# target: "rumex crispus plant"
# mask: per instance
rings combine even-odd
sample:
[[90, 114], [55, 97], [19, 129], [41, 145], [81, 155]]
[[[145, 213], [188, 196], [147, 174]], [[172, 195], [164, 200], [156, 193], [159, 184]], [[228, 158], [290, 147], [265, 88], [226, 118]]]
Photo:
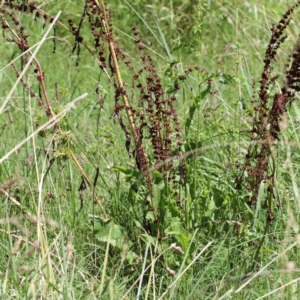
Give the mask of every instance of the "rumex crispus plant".
[[[278, 52], [287, 37], [286, 30], [292, 19], [292, 14], [299, 5], [299, 1], [286, 11], [277, 25], [273, 25], [271, 31], [271, 37], [265, 53], [264, 66], [259, 83], [260, 85], [258, 93], [253, 95], [253, 101], [255, 113], [253, 119], [253, 126], [251, 134], [251, 142], [246, 155], [245, 163], [241, 166], [242, 174], [237, 183], [237, 190], [240, 190], [243, 184], [250, 193], [248, 203], [251, 207], [256, 205], [260, 190], [264, 184], [266, 191], [266, 196], [263, 200], [263, 208], [267, 211], [266, 224], [266, 231], [271, 221], [275, 220], [274, 211], [275, 206], [282, 208], [277, 196], [278, 192], [275, 187], [274, 180], [275, 181], [277, 160], [276, 153], [276, 145], [280, 137], [281, 129], [285, 122], [285, 114], [289, 106], [295, 99], [295, 94], [300, 91], [299, 83], [300, 77], [299, 69], [300, 65], [300, 53], [299, 40], [296, 44], [285, 65], [283, 83], [278, 92], [271, 92], [279, 75], [274, 73], [274, 65], [277, 61]], [[256, 259], [262, 243], [261, 241], [256, 254]]]
[[[180, 187], [184, 180], [186, 169], [185, 162], [182, 158], [175, 163], [176, 158], [180, 157], [182, 144], [179, 122], [176, 107], [177, 93], [180, 88], [179, 82], [181, 77], [177, 78], [177, 71], [175, 67], [170, 68], [174, 78], [168, 83], [168, 89], [164, 88], [164, 83], [157, 71], [154, 60], [147, 52], [136, 27], [131, 28], [141, 67], [137, 69], [122, 49], [115, 42], [112, 20], [112, 12], [104, 1], [96, 1], [86, 0], [81, 16], [77, 22], [72, 17], [68, 17], [68, 26], [59, 21], [54, 26], [54, 36], [58, 27], [68, 30], [75, 38], [71, 52], [77, 56], [75, 67], [79, 67], [83, 49], [88, 52], [99, 67], [99, 78], [98, 87], [105, 79], [114, 89], [114, 108], [111, 115], [117, 120], [125, 136], [125, 147], [129, 157], [135, 157], [136, 169], [141, 172], [137, 180], [139, 193], [142, 193], [142, 220], [148, 232], [162, 240], [164, 236], [165, 220], [169, 205], [173, 206], [172, 210], [176, 212], [178, 218], [182, 217], [181, 213], [183, 197]], [[29, 29], [22, 25], [15, 14], [20, 12], [34, 16], [34, 22], [43, 19], [43, 27], [47, 21], [53, 22], [54, 17], [45, 12], [34, 2], [7, 1], [1, 9], [3, 38], [7, 42], [16, 45], [23, 55], [23, 64], [27, 63], [31, 53], [28, 33]], [[105, 218], [109, 219], [109, 215], [96, 193], [95, 185], [80, 164], [78, 158], [73, 150], [71, 135], [63, 130], [58, 122], [52, 148], [57, 148], [54, 156], [49, 161], [48, 173], [56, 158], [70, 156], [81, 173], [84, 182], [79, 189], [82, 194], [82, 188], [85, 184], [91, 188]], [[37, 99], [38, 106], [44, 110], [46, 117], [55, 117], [56, 112], [49, 98], [45, 81], [46, 76], [39, 62], [35, 57], [33, 71], [37, 85], [30, 84], [21, 77], [21, 83], [31, 97]], [[156, 181], [164, 182], [165, 188], [164, 192], [158, 196], [153, 185]], [[131, 75], [131, 83], [124, 82], [122, 76], [122, 68], [126, 68]], [[11, 63], [17, 77], [21, 76], [20, 72], [15, 64]], [[53, 52], [56, 52], [56, 43], [54, 37]], [[131, 193], [132, 200], [137, 201], [137, 197]], [[59, 82], [55, 88], [58, 96]], [[95, 87], [98, 94], [99, 90]]]
[[[166, 92], [161, 79], [156, 69], [155, 64], [151, 56], [145, 52], [145, 47], [142, 43], [137, 28], [133, 26], [132, 30], [142, 68], [136, 69], [123, 51], [115, 42], [112, 24], [112, 13], [103, 1], [101, 6], [95, 1], [86, 1], [84, 11], [78, 26], [74, 26], [73, 21], [68, 21], [72, 28], [72, 32], [76, 39], [73, 51], [77, 50], [78, 56], [80, 44], [82, 40], [80, 32], [85, 18], [89, 22], [94, 40], [94, 52], [99, 63], [100, 72], [105, 74], [114, 88], [114, 97], [115, 107], [113, 113], [125, 135], [125, 146], [129, 157], [135, 157], [136, 166], [143, 176], [139, 179], [146, 183], [143, 189], [145, 206], [143, 219], [148, 223], [150, 217], [153, 222], [149, 229], [160, 241], [164, 235], [165, 204], [169, 197], [180, 199], [180, 195], [178, 186], [183, 182], [185, 174], [185, 166], [184, 161], [180, 161], [176, 167], [173, 163], [174, 157], [179, 156], [181, 152], [180, 128], [177, 114], [175, 110], [176, 92], [181, 88], [177, 80], [173, 83], [173, 87]], [[162, 176], [166, 186], [167, 193], [159, 200], [154, 192], [152, 174], [154, 170]], [[133, 74], [131, 84], [123, 82], [121, 71], [123, 67]], [[151, 140], [151, 150], [145, 148], [145, 138]], [[132, 139], [134, 145], [132, 150]]]
[[[46, 68], [32, 52], [31, 29], [23, 24], [17, 14], [21, 14], [24, 19], [29, 16], [36, 27], [42, 19], [41, 28], [53, 24], [53, 57], [57, 50], [56, 43], [63, 31], [72, 36], [72, 46], [68, 57], [75, 56], [74, 67], [80, 69], [83, 56], [88, 52], [91, 63], [96, 62], [98, 67], [98, 82], [95, 82], [94, 90], [101, 98], [101, 86], [109, 86], [113, 92], [112, 100], [114, 108], [109, 112], [114, 120], [118, 121], [120, 130], [125, 136], [125, 148], [129, 158], [133, 158], [135, 165], [130, 167], [136, 175], [127, 196], [122, 199], [122, 207], [128, 207], [128, 215], [133, 211], [135, 224], [142, 224], [138, 230], [146, 235], [146, 242], [151, 241], [158, 253], [164, 253], [174, 241], [180, 244], [176, 249], [187, 249], [190, 240], [183, 227], [184, 196], [182, 186], [185, 180], [186, 170], [185, 160], [181, 157], [183, 144], [178, 116], [176, 111], [178, 90], [183, 77], [179, 77], [176, 67], [170, 64], [169, 75], [167, 79], [161, 77], [155, 65], [155, 60], [148, 54], [136, 27], [132, 27], [133, 44], [136, 48], [137, 55], [135, 63], [128, 56], [116, 43], [112, 23], [112, 13], [105, 2], [85, 0], [82, 13], [78, 20], [73, 16], [67, 16], [67, 25], [43, 10], [34, 2], [7, 1], [0, 9], [3, 41], [15, 47], [22, 57], [21, 65], [12, 60], [8, 60], [16, 78], [20, 79], [25, 94], [29, 95], [30, 101], [36, 101], [38, 116], [34, 121], [34, 125], [37, 129], [42, 127], [45, 120], [55, 119], [61, 112], [60, 100], [62, 87], [59, 77], [53, 88], [48, 85]], [[101, 214], [99, 224], [93, 223], [93, 243], [96, 244], [97, 235], [103, 243], [103, 227], [111, 229], [114, 235], [110, 237], [114, 242], [117, 230], [124, 231], [129, 238], [129, 246], [136, 241], [135, 229], [127, 233], [128, 223], [133, 224], [132, 220], [122, 222], [118, 214], [123, 208], [110, 209], [110, 203], [105, 203], [98, 195], [102, 193], [97, 184], [99, 169], [97, 169], [94, 181], [84, 167], [71, 131], [67, 117], [59, 121], [51, 128], [40, 130], [39, 134], [45, 144], [47, 136], [51, 141], [48, 146], [42, 147], [39, 155], [44, 156], [47, 166], [44, 178], [49, 178], [58, 163], [68, 160], [80, 173], [82, 180], [78, 189], [80, 208], [74, 214], [78, 216], [82, 209], [85, 190], [88, 186], [101, 211], [93, 210], [93, 214]], [[174, 275], [165, 258], [162, 254], [160, 261], [164, 271]], [[131, 81], [124, 82], [122, 73], [125, 69], [130, 75]], [[97, 254], [93, 258], [94, 269], [99, 264]], [[28, 65], [28, 71], [21, 77], [24, 65]], [[54, 197], [52, 191], [45, 197], [51, 201]], [[114, 165], [113, 170], [121, 172], [122, 168]], [[61, 163], [60, 170], [65, 169], [65, 163]], [[139, 253], [135, 248], [135, 257]], [[124, 251], [120, 246], [120, 254]], [[173, 227], [176, 225], [176, 234]], [[66, 17], [63, 13], [62, 20]]]

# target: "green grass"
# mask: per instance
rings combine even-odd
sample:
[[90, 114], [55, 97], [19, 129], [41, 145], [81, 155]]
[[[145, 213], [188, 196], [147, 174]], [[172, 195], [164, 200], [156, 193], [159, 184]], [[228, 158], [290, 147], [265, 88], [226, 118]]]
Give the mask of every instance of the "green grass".
[[[137, 26], [142, 41], [151, 55], [166, 90], [171, 89], [178, 77], [190, 66], [197, 66], [208, 73], [192, 71], [185, 81], [180, 82], [181, 88], [176, 94], [176, 109], [181, 128], [184, 153], [193, 152], [186, 158], [187, 174], [184, 184], [177, 191], [182, 197], [180, 204], [168, 182], [159, 172], [154, 174], [154, 202], [164, 216], [162, 227], [165, 236], [162, 241], [157, 239], [153, 218], [145, 203], [145, 195], [141, 190], [145, 184], [137, 170], [135, 158], [129, 158], [125, 146], [125, 136], [113, 114], [115, 90], [88, 51], [82, 46], [79, 67], [75, 66], [77, 56], [71, 53], [75, 38], [63, 26], [56, 25], [56, 53], [53, 53], [53, 29], [37, 54], [37, 58], [45, 74], [45, 84], [54, 113], [62, 116], [60, 122], [61, 134], [54, 125], [35, 134], [2, 162], [2, 158], [50, 119], [20, 82], [14, 90], [0, 116], [0, 241], [0, 296], [5, 299], [169, 299], [299, 299], [299, 293], [299, 142], [299, 116], [298, 99], [290, 106], [286, 115], [287, 128], [282, 132], [276, 148], [276, 174], [274, 188], [276, 193], [275, 220], [268, 226], [266, 220], [267, 214], [263, 207], [267, 192], [262, 189], [256, 207], [248, 207], [249, 192], [245, 189], [237, 192], [234, 179], [241, 173], [236, 167], [237, 162], [243, 163], [250, 140], [248, 133], [252, 128], [253, 105], [251, 99], [254, 89], [258, 90], [259, 82], [253, 87], [252, 78], [259, 80], [263, 65], [264, 53], [269, 41], [271, 24], [277, 22], [294, 1], [198, 1], [152, 1], [135, 0], [130, 2], [131, 7], [124, 1], [113, 1], [107, 5], [112, 9], [115, 40], [133, 63], [137, 70], [143, 67], [131, 27]], [[1, 39], [0, 79], [1, 83], [0, 106], [4, 102], [17, 79], [12, 67], [3, 68], [21, 53], [19, 48]], [[62, 9], [59, 19], [66, 26], [70, 18], [78, 22], [83, 11], [84, 1], [53, 1], [41, 8], [53, 17]], [[29, 13], [14, 13], [25, 27], [30, 46], [40, 41], [51, 23], [46, 22], [44, 30], [42, 17], [35, 22]], [[282, 74], [284, 64], [298, 36], [299, 8], [288, 31], [289, 37], [281, 52], [274, 72]], [[35, 66], [30, 66], [23, 79], [38, 96], [40, 84], [36, 79]], [[94, 43], [87, 23], [83, 23], [84, 42], [92, 48]], [[93, 184], [89, 187], [71, 156], [71, 150]], [[120, 62], [123, 79], [130, 87], [133, 74]], [[64, 115], [64, 107], [85, 93], [89, 93]], [[153, 158], [151, 140], [145, 136], [145, 148], [149, 158]], [[20, 73], [23, 60], [19, 57], [14, 63]], [[262, 238], [264, 239], [256, 262], [254, 257]], [[207, 86], [208, 77], [212, 79], [211, 94]], [[170, 247], [175, 242], [184, 253]], [[277, 91], [281, 78], [272, 90]], [[100, 201], [108, 217], [99, 206]]]

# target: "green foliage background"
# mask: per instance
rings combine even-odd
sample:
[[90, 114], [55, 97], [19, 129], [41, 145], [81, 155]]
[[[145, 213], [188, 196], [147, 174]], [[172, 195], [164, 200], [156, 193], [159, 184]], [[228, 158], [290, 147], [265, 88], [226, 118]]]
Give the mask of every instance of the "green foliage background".
[[[298, 299], [299, 253], [299, 213], [299, 101], [292, 104], [287, 113], [287, 127], [277, 144], [276, 179], [278, 194], [275, 221], [266, 227], [266, 213], [263, 209], [264, 192], [263, 187], [255, 208], [248, 207], [249, 190], [235, 191], [235, 179], [241, 172], [235, 165], [244, 161], [249, 141], [253, 113], [252, 96], [259, 84], [253, 85], [253, 79], [259, 80], [263, 65], [264, 52], [269, 41], [271, 24], [277, 22], [294, 1], [151, 1], [107, 1], [113, 13], [115, 41], [135, 64], [138, 69], [142, 66], [131, 28], [137, 26], [142, 41], [153, 58], [167, 90], [188, 67], [197, 66], [207, 72], [195, 72], [183, 82], [177, 96], [176, 110], [180, 118], [185, 152], [192, 151], [197, 153], [187, 157], [187, 175], [181, 191], [185, 195], [184, 203], [178, 204], [171, 190], [159, 173], [154, 172], [156, 200], [164, 218], [163, 227], [165, 238], [162, 242], [150, 234], [152, 221], [147, 213], [144, 219], [144, 200], [140, 189], [140, 174], [136, 171], [134, 159], [127, 156], [124, 135], [112, 116], [114, 105], [114, 90], [88, 52], [82, 47], [79, 66], [75, 67], [77, 56], [71, 53], [74, 37], [60, 25], [56, 27], [56, 54], [51, 39], [46, 41], [37, 56], [46, 76], [45, 81], [53, 109], [57, 114], [69, 102], [85, 92], [89, 95], [59, 122], [65, 134], [61, 137], [53, 128], [42, 132], [0, 164], [0, 184], [17, 177], [17, 181], [8, 192], [22, 207], [11, 200], [7, 194], [1, 194], [0, 222], [1, 226], [0, 295], [6, 299], [122, 299], [135, 299], [140, 292], [140, 299], [158, 299], [166, 290], [170, 291], [164, 299], [256, 299], [286, 284], [281, 299]], [[0, 158], [47, 120], [46, 115], [20, 84], [0, 117]], [[13, 68], [1, 69], [21, 53], [18, 48], [1, 40], [0, 51], [1, 102], [5, 98], [17, 78]], [[54, 16], [62, 9], [60, 21], [66, 25], [70, 17], [78, 23], [85, 1], [38, 1], [44, 11]], [[70, 158], [69, 149], [76, 154], [86, 173], [93, 179], [99, 171], [96, 191], [110, 217], [107, 222], [96, 202], [90, 189], [80, 190], [82, 176]], [[288, 30], [288, 39], [278, 58], [274, 73], [282, 74], [284, 63], [298, 37], [299, 8]], [[26, 28], [31, 46], [37, 43], [45, 32], [42, 19], [35, 21], [31, 15], [19, 12], [19, 18]], [[37, 92], [39, 87], [32, 67], [24, 78]], [[155, 267], [143, 275], [143, 283], [139, 289], [136, 281], [142, 273], [144, 259], [147, 266], [155, 261]], [[181, 279], [176, 285], [168, 290], [174, 279], [166, 269], [171, 267]], [[84, 24], [84, 42], [93, 44], [88, 25]], [[131, 85], [132, 75], [123, 65], [122, 74], [125, 82]], [[186, 254], [181, 254], [169, 248], [172, 243], [177, 243]], [[195, 261], [196, 257], [211, 240], [213, 244]], [[239, 291], [241, 286], [255, 274], [259, 275]], [[39, 211], [44, 219], [41, 225], [36, 219]], [[59, 101], [55, 100], [56, 95], [55, 82], [59, 87]], [[276, 292], [266, 299], [277, 299], [281, 295]], [[22, 58], [15, 63], [17, 69], [22, 69]], [[192, 262], [192, 266], [182, 275], [183, 270]], [[271, 92], [275, 93], [279, 85], [275, 84]], [[259, 259], [253, 260], [259, 247]], [[149, 141], [145, 150], [150, 151], [151, 146]], [[208, 80], [212, 81], [211, 89], [207, 86]], [[289, 251], [284, 250], [293, 245]]]

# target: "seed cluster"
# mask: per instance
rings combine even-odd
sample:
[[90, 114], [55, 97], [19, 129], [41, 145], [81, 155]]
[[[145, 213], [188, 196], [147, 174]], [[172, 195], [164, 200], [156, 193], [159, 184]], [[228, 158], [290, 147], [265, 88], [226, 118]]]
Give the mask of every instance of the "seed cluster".
[[[118, 121], [125, 136], [125, 147], [129, 156], [135, 157], [137, 168], [142, 172], [147, 188], [151, 198], [153, 198], [153, 181], [150, 169], [155, 168], [166, 178], [174, 192], [178, 205], [181, 201], [177, 188], [184, 180], [186, 172], [186, 166], [183, 160], [174, 167], [174, 157], [182, 155], [180, 150], [182, 145], [179, 120], [175, 109], [176, 95], [180, 88], [179, 82], [180, 78], [173, 83], [173, 87], [166, 92], [161, 78], [158, 73], [152, 56], [148, 55], [137, 27], [132, 27], [133, 41], [136, 47], [141, 67], [137, 69], [135, 60], [134, 64], [115, 42], [112, 23], [112, 11], [105, 6], [100, 8], [95, 1], [87, 1], [79, 25], [75, 26], [69, 21], [75, 39], [74, 52], [76, 48], [79, 56], [78, 44], [82, 43], [80, 31], [84, 18], [88, 20], [94, 40], [94, 50], [101, 72], [106, 74], [114, 88], [115, 93], [114, 98], [115, 104], [113, 115]], [[131, 84], [127, 84], [120, 81], [119, 67], [127, 68], [128, 72], [132, 74]], [[152, 201], [146, 201], [149, 210], [154, 212], [154, 223], [158, 224], [160, 216], [159, 209], [154, 207]], [[145, 146], [146, 140], [151, 140], [151, 148], [147, 147], [147, 155]]]
[[[161, 79], [156, 69], [155, 64], [151, 56], [146, 54], [144, 45], [141, 42], [138, 31], [136, 27], [132, 28], [134, 38], [134, 42], [140, 52], [140, 57], [142, 68], [136, 70], [131, 62], [119, 46], [114, 41], [112, 22], [112, 11], [106, 7], [104, 8], [99, 7], [95, 1], [89, 0], [85, 3], [84, 11], [78, 25], [74, 25], [73, 21], [69, 19], [69, 24], [72, 32], [75, 37], [75, 44], [72, 51], [77, 50], [78, 58], [80, 54], [80, 45], [83, 41], [80, 32], [84, 19], [87, 18], [94, 38], [94, 53], [97, 53], [97, 60], [101, 70], [107, 72], [107, 67], [109, 70], [109, 77], [115, 89], [115, 103], [114, 116], [117, 118], [126, 138], [125, 146], [129, 156], [135, 155], [137, 166], [143, 173], [147, 184], [151, 189], [152, 183], [149, 170], [149, 161], [146, 156], [143, 144], [145, 133], [147, 131], [152, 144], [153, 154], [150, 158], [154, 162], [150, 163], [165, 175], [172, 169], [172, 157], [174, 154], [172, 147], [174, 140], [179, 148], [182, 144], [180, 137], [180, 130], [178, 116], [173, 105], [176, 100], [176, 92], [181, 88], [176, 80], [173, 90], [166, 96]], [[113, 59], [114, 54], [116, 56], [118, 63], [123, 63], [133, 75], [130, 91], [126, 84], [122, 86], [118, 80]], [[130, 112], [130, 118], [129, 122], [134, 122], [134, 133], [130, 132], [125, 123], [123, 111]], [[134, 151], [130, 151], [132, 135], [136, 137]], [[120, 102], [124, 96], [130, 99], [130, 105]], [[179, 168], [183, 177], [185, 170], [184, 163], [180, 163]], [[112, 45], [107, 51], [107, 44]], [[170, 178], [175, 179], [175, 173]]]
[[[86, 49], [98, 64], [99, 68], [99, 82], [105, 76], [114, 89], [114, 107], [113, 114], [125, 136], [125, 147], [129, 156], [135, 158], [136, 166], [141, 172], [145, 181], [144, 193], [153, 199], [153, 181], [151, 169], [155, 169], [160, 172], [173, 191], [178, 205], [181, 206], [180, 186], [184, 181], [186, 174], [186, 167], [184, 159], [175, 164], [176, 157], [182, 157], [181, 149], [182, 145], [180, 124], [176, 110], [177, 93], [181, 89], [180, 84], [194, 68], [187, 69], [184, 74], [177, 77], [175, 67], [171, 66], [172, 78], [168, 84], [168, 89], [164, 88], [164, 83], [156, 68], [156, 63], [152, 56], [148, 54], [142, 42], [142, 38], [137, 28], [132, 26], [133, 42], [137, 52], [137, 62], [133, 63], [115, 41], [112, 20], [112, 12], [102, 0], [100, 7], [98, 0], [85, 0], [82, 14], [77, 21], [69, 17], [67, 26], [74, 39], [72, 53], [77, 55], [75, 66], [79, 67], [82, 48]], [[40, 9], [35, 2], [7, 0], [0, 9], [3, 38], [8, 42], [13, 43], [23, 52], [29, 50], [28, 36], [25, 32], [25, 27], [20, 24], [16, 12], [23, 12], [33, 15], [35, 20], [43, 19], [43, 28], [47, 22], [52, 22], [54, 18]], [[20, 80], [32, 97], [36, 98], [40, 106], [45, 108], [46, 115], [51, 115], [51, 106], [46, 100], [44, 105], [41, 90], [36, 94], [26, 81]], [[160, 215], [159, 208], [154, 206], [151, 200], [146, 199], [146, 210], [154, 211], [155, 224], [159, 222]], [[37, 81], [43, 84], [45, 76], [37, 60], [35, 61], [34, 74]], [[126, 69], [131, 75], [131, 82], [127, 84], [123, 82], [120, 68]], [[28, 61], [30, 53], [24, 55], [24, 64]], [[13, 65], [17, 78], [19, 75], [17, 68]], [[56, 49], [54, 43], [53, 53]]]
[[[29, 13], [33, 15], [35, 21], [42, 16], [44, 20], [43, 28], [48, 20], [52, 22], [54, 18], [49, 16], [45, 13], [41, 13], [36, 3], [32, 2], [24, 1], [20, 4], [19, 1], [15, 1], [7, 0], [1, 8], [0, 6], [0, 10], [2, 29], [2, 36], [5, 41], [15, 44], [22, 53], [29, 50], [30, 46], [28, 42], [28, 35], [26, 32], [26, 28], [19, 22], [19, 17], [15, 15], [15, 12]], [[21, 78], [21, 82], [23, 86], [28, 92], [31, 98], [36, 98], [39, 106], [44, 107], [47, 115], [49, 115], [49, 108], [44, 104], [42, 97], [41, 92], [34, 92], [33, 88], [26, 82]], [[38, 66], [38, 62], [34, 60], [36, 66], [33, 71], [33, 73], [37, 81], [40, 82], [45, 78], [45, 75], [42, 71], [40, 66]], [[28, 61], [30, 53], [26, 52], [23, 56], [23, 65], [25, 65]], [[16, 75], [16, 77], [20, 77], [20, 73], [17, 68], [13, 63], [12, 65], [13, 69]], [[54, 46], [55, 49], [55, 43]]]
[[[275, 169], [269, 167], [270, 159], [274, 159], [273, 153], [275, 144], [281, 130], [280, 125], [283, 116], [287, 109], [287, 105], [291, 103], [294, 99], [295, 92], [300, 91], [299, 81], [300, 77], [300, 48], [299, 41], [296, 45], [285, 66], [285, 84], [281, 88], [280, 92], [270, 95], [270, 90], [275, 81], [279, 76], [272, 76], [273, 67], [273, 63], [276, 62], [276, 57], [278, 50], [287, 37], [284, 33], [291, 20], [291, 15], [300, 3], [299, 0], [295, 5], [290, 8], [283, 16], [277, 25], [272, 25], [271, 37], [265, 53], [264, 66], [260, 81], [260, 88], [258, 93], [258, 97], [254, 94], [252, 101], [254, 104], [255, 115], [253, 121], [253, 125], [251, 137], [255, 143], [249, 147], [246, 157], [246, 163], [241, 167], [243, 174], [247, 172], [248, 178], [246, 181], [242, 175], [237, 183], [237, 188], [240, 189], [243, 181], [247, 183], [247, 188], [251, 193], [249, 204], [253, 206], [256, 202], [261, 182], [267, 183], [267, 190], [270, 196], [275, 199], [272, 182], [275, 174]], [[269, 204], [265, 203], [265, 207], [267, 211], [267, 220], [272, 221], [275, 217]]]

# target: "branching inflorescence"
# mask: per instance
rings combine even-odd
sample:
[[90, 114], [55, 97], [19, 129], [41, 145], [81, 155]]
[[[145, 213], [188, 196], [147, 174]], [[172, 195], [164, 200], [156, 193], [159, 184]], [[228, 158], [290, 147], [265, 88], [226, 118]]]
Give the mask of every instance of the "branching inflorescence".
[[[83, 39], [80, 35], [80, 30], [84, 19], [87, 18], [90, 25], [92, 34], [94, 38], [94, 43], [95, 51], [100, 68], [109, 78], [114, 87], [115, 93], [115, 108], [113, 114], [117, 118], [126, 138], [125, 146], [129, 156], [135, 155], [137, 168], [142, 171], [148, 187], [152, 196], [152, 183], [150, 167], [154, 167], [165, 175], [172, 169], [172, 160], [169, 159], [174, 155], [172, 148], [174, 138], [179, 149], [181, 145], [179, 122], [174, 106], [174, 102], [176, 99], [175, 93], [180, 89], [178, 82], [175, 82], [173, 90], [167, 96], [164, 90], [161, 79], [158, 74], [153, 60], [151, 56], [144, 53], [145, 49], [139, 37], [139, 33], [136, 27], [132, 28], [135, 43], [140, 53], [140, 57], [142, 68], [136, 71], [131, 62], [119, 46], [115, 43], [112, 24], [112, 14], [111, 10], [107, 8], [103, 1], [101, 8], [96, 1], [86, 1], [86, 3], [83, 14], [78, 26], [74, 26], [71, 20], [69, 22], [76, 40], [73, 52], [76, 48], [79, 55], [79, 46]], [[148, 131], [152, 143], [153, 155], [150, 157], [151, 163], [148, 159], [143, 145], [144, 134], [144, 130]], [[124, 63], [126, 67], [132, 74], [132, 82], [130, 86], [123, 82], [120, 70], [120, 63]], [[184, 163], [180, 163], [179, 168], [181, 172], [181, 176], [184, 176], [185, 168]], [[136, 148], [132, 151], [130, 149], [132, 137]], [[175, 176], [174, 174], [169, 178], [175, 181]], [[127, 121], [125, 122], [123, 113], [124, 111]], [[107, 52], [107, 43], [109, 47]]]
[[[99, 78], [104, 75], [114, 88], [114, 108], [113, 113], [125, 135], [125, 146], [129, 156], [135, 158], [137, 167], [141, 172], [146, 183], [147, 190], [146, 194], [153, 198], [153, 181], [150, 170], [154, 168], [159, 171], [172, 187], [182, 183], [185, 176], [186, 168], [184, 161], [180, 161], [177, 167], [174, 166], [173, 157], [180, 156], [181, 145], [179, 120], [175, 108], [176, 94], [180, 88], [177, 78], [172, 87], [166, 93], [161, 79], [156, 69], [155, 64], [151, 56], [147, 54], [136, 27], [132, 28], [134, 39], [140, 61], [141, 68], [137, 70], [120, 47], [115, 43], [112, 22], [112, 12], [104, 1], [86, 0], [79, 23], [70, 18], [67, 26], [60, 22], [58, 24], [69, 31], [75, 38], [72, 53], [77, 55], [75, 67], [79, 67], [82, 48], [85, 48], [99, 65], [100, 73]], [[6, 1], [0, 9], [3, 37], [8, 42], [13, 43], [23, 52], [29, 49], [28, 36], [25, 32], [25, 27], [20, 24], [13, 12], [21, 12], [32, 14], [35, 20], [43, 18], [45, 26], [46, 21], [52, 22], [54, 18], [40, 9], [35, 2], [21, 1], [23, 2], [13, 1]], [[47, 116], [53, 115], [51, 105], [46, 95], [46, 88], [43, 84], [45, 104], [41, 93], [34, 93], [32, 87], [22, 80], [23, 87], [30, 92], [31, 97], [35, 97], [38, 101], [39, 106], [44, 107]], [[33, 71], [38, 82], [44, 83], [45, 76], [39, 63], [35, 59], [36, 67]], [[123, 80], [120, 70], [121, 66], [133, 74], [131, 84], [126, 84]], [[146, 152], [144, 144], [146, 136], [151, 140], [152, 150]], [[87, 23], [94, 42], [86, 42], [87, 29], [84, 24]], [[31, 52], [27, 52], [24, 58], [25, 64]], [[150, 205], [149, 209], [154, 209], [150, 201], [145, 201]], [[15, 74], [19, 75], [18, 69], [14, 66]], [[133, 139], [134, 147], [131, 146]], [[55, 53], [55, 42], [53, 51]]]
[[253, 121], [252, 138], [253, 143], [249, 148], [246, 157], [246, 163], [242, 166], [243, 174], [247, 172], [248, 178], [247, 180], [242, 176], [237, 184], [237, 189], [241, 188], [242, 181], [246, 182], [247, 188], [251, 193], [249, 204], [252, 205], [256, 203], [260, 186], [262, 182], [267, 183], [268, 199], [265, 204], [267, 211], [267, 221], [271, 221], [274, 219], [273, 208], [273, 201], [275, 198], [275, 194], [272, 183], [275, 175], [275, 159], [274, 146], [279, 138], [281, 128], [280, 124], [288, 106], [294, 100], [295, 92], [300, 91], [299, 81], [300, 79], [300, 48], [299, 41], [296, 45], [285, 66], [285, 81], [279, 92], [272, 95], [271, 89], [279, 75], [272, 75], [273, 68], [273, 64], [276, 60], [278, 50], [287, 37], [284, 33], [291, 20], [291, 15], [300, 3], [298, 0], [298, 3], [291, 7], [283, 16], [277, 25], [273, 25], [271, 33], [271, 38], [265, 53], [264, 66], [260, 81], [260, 87], [257, 99], [253, 98], [254, 107], [255, 113]]

